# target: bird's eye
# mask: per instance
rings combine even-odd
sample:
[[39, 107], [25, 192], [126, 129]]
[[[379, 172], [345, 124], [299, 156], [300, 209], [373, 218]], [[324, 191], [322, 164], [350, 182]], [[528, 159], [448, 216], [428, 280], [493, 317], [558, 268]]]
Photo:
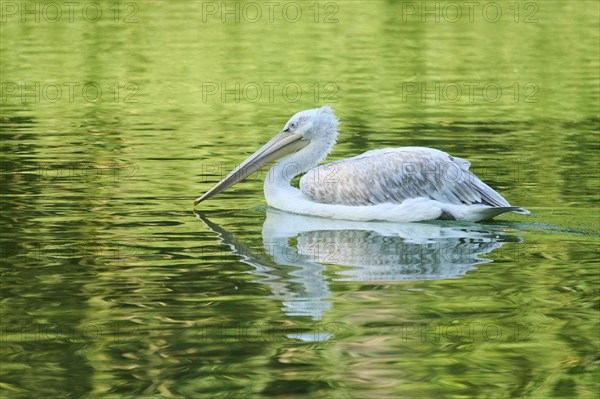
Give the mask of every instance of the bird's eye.
[[288, 127], [290, 131], [293, 130], [295, 130], [297, 126], [297, 123], [296, 122], [292, 122], [288, 125], [290, 126]]

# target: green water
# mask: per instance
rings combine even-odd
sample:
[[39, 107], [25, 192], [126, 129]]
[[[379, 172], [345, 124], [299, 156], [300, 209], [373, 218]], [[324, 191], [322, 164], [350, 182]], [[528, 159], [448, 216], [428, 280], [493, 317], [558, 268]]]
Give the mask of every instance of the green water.
[[[597, 1], [483, 2], [472, 7], [460, 2], [343, 1], [333, 2], [202, 2], [198, 1], [94, 2], [65, 5], [49, 2], [1, 2], [0, 101], [2, 234], [0, 397], [5, 398], [199, 398], [418, 398], [546, 398], [594, 398], [598, 396], [599, 94], [599, 14]], [[472, 170], [514, 204], [530, 209], [532, 216], [508, 215], [484, 224], [432, 223], [410, 225], [356, 224], [300, 218], [266, 209], [259, 175], [207, 202], [198, 216], [192, 213], [192, 200], [277, 132], [294, 112], [325, 104], [334, 108], [343, 125], [331, 161], [385, 146], [432, 146], [472, 161]]]

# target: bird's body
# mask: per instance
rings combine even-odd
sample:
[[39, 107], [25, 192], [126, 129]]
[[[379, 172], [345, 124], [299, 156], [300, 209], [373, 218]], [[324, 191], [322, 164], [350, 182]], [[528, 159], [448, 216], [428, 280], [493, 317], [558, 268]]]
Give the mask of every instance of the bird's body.
[[[389, 148], [369, 151], [354, 157], [314, 167], [325, 158], [335, 143], [338, 122], [329, 106], [301, 112], [292, 117], [282, 132], [251, 156], [206, 194], [197, 199], [195, 203], [202, 201], [240, 181], [270, 161], [279, 158], [287, 153], [292, 153], [273, 165], [265, 180], [264, 191], [267, 202], [272, 207], [295, 213], [331, 218], [362, 221], [383, 220], [404, 222], [443, 219], [471, 221], [485, 220], [506, 212], [528, 213], [524, 209], [512, 206], [501, 196], [469, 171], [470, 162], [432, 148], [418, 147]], [[300, 180], [300, 190], [291, 185], [291, 180], [300, 173], [305, 173]]]

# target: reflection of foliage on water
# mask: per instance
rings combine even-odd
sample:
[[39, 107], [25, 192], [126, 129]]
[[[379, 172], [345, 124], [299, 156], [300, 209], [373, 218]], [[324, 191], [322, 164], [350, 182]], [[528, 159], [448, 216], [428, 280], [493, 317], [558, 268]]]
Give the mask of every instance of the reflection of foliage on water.
[[[490, 2], [506, 8], [498, 24], [477, 20], [422, 22], [418, 14], [403, 21], [403, 8], [429, 2], [337, 2], [336, 23], [324, 23], [327, 2], [319, 2], [319, 24], [308, 9], [299, 23], [273, 22], [242, 23], [220, 22], [220, 15], [203, 23], [202, 6], [236, 7], [236, 2], [155, 2], [137, 5], [136, 23], [123, 23], [136, 3], [123, 3], [117, 24], [111, 2], [89, 3], [103, 8], [102, 22], [69, 21], [68, 6], [61, 2], [27, 3], [24, 23], [19, 9], [2, 23], [0, 123], [2, 222], [2, 390], [10, 397], [258, 397], [289, 395], [301, 397], [594, 397], [597, 392], [597, 213], [591, 204], [597, 203], [598, 59], [598, 6], [592, 1], [539, 2], [538, 23], [522, 23], [536, 2], [518, 2], [519, 20], [514, 22], [514, 2]], [[340, 245], [355, 265], [280, 266], [274, 262], [260, 235], [264, 214], [251, 210], [262, 201], [262, 182], [253, 178], [207, 206], [214, 218], [250, 249], [239, 256], [189, 217], [192, 199], [217, 180], [223, 165], [234, 166], [280, 128], [292, 113], [326, 103], [333, 107], [341, 119], [340, 142], [329, 159], [346, 158], [376, 147], [418, 145], [435, 147], [472, 161], [472, 168], [511, 202], [531, 209], [535, 214], [526, 219], [512, 215], [493, 225], [524, 241], [508, 242], [484, 255], [494, 243], [474, 240], [457, 243], [456, 252], [440, 257], [441, 244], [398, 243], [375, 237], [371, 248], [386, 255], [365, 257], [352, 243], [370, 239], [364, 232], [348, 234]], [[393, 274], [380, 273], [386, 280], [347, 273], [369, 262], [380, 265], [394, 258], [413, 277], [459, 271], [454, 279], [388, 281]], [[317, 244], [330, 233], [309, 233], [276, 248], [301, 248], [300, 253], [285, 252], [288, 261], [293, 259], [331, 261], [332, 247]], [[281, 301], [302, 303], [297, 293], [312, 294], [324, 308], [322, 322], [282, 313]], [[464, 87], [472, 83], [503, 89], [496, 103], [478, 93], [471, 99]], [[66, 86], [103, 88], [99, 101], [89, 101], [78, 92], [71, 102]], [[55, 4], [63, 10], [61, 22], [35, 21], [36, 10], [47, 9], [52, 17]], [[114, 179], [113, 165], [137, 165], [134, 178]], [[40, 88], [63, 88], [59, 102], [34, 91]], [[338, 326], [333, 338], [317, 334], [320, 325]], [[458, 102], [440, 90], [453, 87], [463, 90]], [[266, 267], [261, 271], [238, 260], [246, 255]], [[478, 259], [495, 260], [472, 271], [465, 269]], [[296, 103], [283, 87], [303, 90]], [[255, 102], [245, 89], [254, 87], [263, 90]], [[510, 339], [534, 325], [533, 336]], [[25, 2], [4, 2], [6, 11]], [[83, 173], [84, 165], [94, 165], [91, 176]], [[439, 9], [457, 4], [464, 2], [440, 2]], [[424, 259], [436, 267], [415, 267]], [[207, 87], [220, 92], [206, 97]], [[135, 103], [127, 100], [135, 87]]]

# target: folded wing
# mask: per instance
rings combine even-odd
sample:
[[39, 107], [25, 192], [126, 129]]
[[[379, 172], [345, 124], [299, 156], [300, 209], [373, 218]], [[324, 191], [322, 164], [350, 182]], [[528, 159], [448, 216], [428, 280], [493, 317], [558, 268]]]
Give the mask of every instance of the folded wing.
[[307, 172], [300, 180], [301, 191], [313, 201], [322, 203], [358, 206], [392, 203], [398, 204], [407, 199], [423, 197], [451, 204], [478, 204], [496, 207], [509, 207], [509, 203], [500, 195], [469, 171], [470, 162], [441, 151], [422, 147], [404, 147], [369, 151], [359, 156], [322, 165]]

